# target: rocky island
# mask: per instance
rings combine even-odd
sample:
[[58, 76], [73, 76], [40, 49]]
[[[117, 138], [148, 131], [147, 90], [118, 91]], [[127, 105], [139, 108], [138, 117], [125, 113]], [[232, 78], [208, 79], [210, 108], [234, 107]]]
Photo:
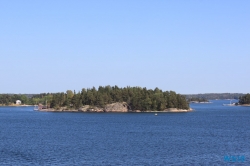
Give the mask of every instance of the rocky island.
[[189, 108], [189, 104], [184, 96], [177, 94], [173, 91], [163, 91], [158, 88], [153, 89], [155, 90], [138, 87], [130, 87], [120, 88], [116, 86], [104, 86], [106, 87], [99, 86], [98, 90], [94, 87], [90, 89], [82, 89], [82, 91], [77, 93], [69, 90], [65, 93], [43, 94], [39, 96], [33, 96], [33, 99], [36, 100], [44, 101], [44, 105], [39, 107], [38, 111], [59, 112], [188, 112], [193, 110]]

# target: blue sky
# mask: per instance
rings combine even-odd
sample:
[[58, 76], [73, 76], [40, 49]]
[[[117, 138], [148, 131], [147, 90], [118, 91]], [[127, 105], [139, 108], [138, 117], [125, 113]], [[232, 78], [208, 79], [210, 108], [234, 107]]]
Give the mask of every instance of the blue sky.
[[138, 86], [150, 88], [158, 87], [164, 90], [172, 90], [182, 94], [201, 93], [217, 93], [226, 92], [233, 93], [237, 92], [244, 93], [250, 93], [250, 79], [249, 75], [250, 67], [250, 1], [246, 0], [237, 1], [223, 0], [219, 1], [185, 0], [172, 1], [126, 0], [85, 1], [81, 0], [68, 1], [64, 0], [46, 0], [40, 1], [26, 0], [20, 1], [16, 0], [0, 1], [0, 68], [1, 74], [0, 93], [30, 93], [53, 92], [64, 92], [69, 89], [78, 91], [84, 88], [89, 88], [94, 86], [117, 85], [121, 87], [128, 86]]

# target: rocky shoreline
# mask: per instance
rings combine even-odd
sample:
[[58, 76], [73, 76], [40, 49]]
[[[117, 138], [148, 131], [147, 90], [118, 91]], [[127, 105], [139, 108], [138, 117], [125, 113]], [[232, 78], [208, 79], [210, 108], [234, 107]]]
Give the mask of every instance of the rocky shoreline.
[[155, 112], [153, 113], [160, 112], [188, 112], [193, 111], [191, 108], [187, 110], [186, 109], [182, 109], [172, 108], [166, 109], [162, 111], [155, 111], [149, 110], [145, 111], [137, 110], [131, 110], [127, 104], [128, 103], [122, 102], [124, 103], [116, 103], [108, 104], [103, 108], [86, 105], [78, 109], [68, 109], [65, 107], [63, 107], [59, 109], [51, 109], [53, 108], [47, 109], [41, 109], [37, 111], [50, 112], [114, 112], [120, 112], [124, 113], [129, 112]]

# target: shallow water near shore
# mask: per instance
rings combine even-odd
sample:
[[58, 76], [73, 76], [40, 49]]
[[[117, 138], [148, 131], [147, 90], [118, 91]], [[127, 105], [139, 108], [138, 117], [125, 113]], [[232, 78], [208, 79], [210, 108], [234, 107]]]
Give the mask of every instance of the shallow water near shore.
[[[250, 165], [250, 107], [226, 106], [222, 106], [223, 103], [228, 103], [228, 100], [213, 100], [212, 103], [194, 104], [189, 105], [195, 110], [193, 112], [183, 113], [158, 113], [156, 117], [154, 113], [101, 113], [39, 112], [33, 111], [33, 107], [0, 107], [0, 165], [186, 165], [225, 165], [229, 164], [240, 165]], [[231, 163], [224, 160], [224, 156], [245, 156], [244, 162]]]

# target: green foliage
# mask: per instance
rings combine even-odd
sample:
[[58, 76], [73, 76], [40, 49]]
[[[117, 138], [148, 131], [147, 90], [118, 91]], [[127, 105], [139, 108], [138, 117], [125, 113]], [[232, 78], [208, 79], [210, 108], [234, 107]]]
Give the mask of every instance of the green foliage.
[[188, 109], [189, 105], [186, 101], [185, 97], [172, 91], [166, 91], [164, 92], [158, 88], [153, 89], [155, 90], [145, 88], [137, 87], [128, 87], [120, 88], [117, 86], [99, 86], [97, 90], [95, 87], [87, 89], [82, 89], [82, 91], [77, 93], [67, 89], [66, 93], [46, 93], [35, 95], [31, 98], [27, 98], [26, 96], [22, 95], [0, 95], [0, 104], [8, 105], [10, 103], [14, 103], [18, 99], [25, 103], [29, 103], [34, 105], [41, 104], [49, 106], [47, 107], [54, 108], [65, 107], [70, 108], [77, 109], [85, 105], [96, 106], [104, 108], [106, 104], [110, 104], [116, 102], [127, 102], [128, 106], [131, 110], [138, 110], [145, 111], [149, 110], [162, 111], [168, 108]]
[[23, 104], [27, 104], [28, 103], [28, 99], [27, 96], [23, 95], [22, 96], [21, 94], [20, 99], [22, 103]]
[[240, 93], [206, 93], [204, 94], [195, 94], [185, 95], [187, 99], [194, 98], [203, 98], [208, 100], [223, 99], [239, 99], [239, 97], [244, 95], [246, 94]]
[[65, 93], [59, 93], [51, 94], [52, 96], [51, 101], [47, 101], [50, 103], [50, 107], [54, 108], [59, 106], [60, 107], [65, 106], [77, 109], [85, 105], [96, 106], [101, 107], [105, 107], [106, 104], [110, 104], [116, 102], [127, 102], [130, 109], [135, 110], [140, 110], [144, 111], [149, 110], [154, 110], [161, 111], [168, 108], [174, 108], [187, 109], [190, 107], [186, 101], [185, 97], [172, 91], [168, 92], [168, 91], [164, 92], [158, 88], [155, 88], [154, 90], [138, 87], [130, 87], [120, 88], [117, 86], [104, 86], [106, 87], [99, 86], [97, 90], [95, 87], [89, 89], [84, 89], [80, 92], [76, 93], [69, 90]]
[[239, 104], [250, 104], [250, 94], [246, 94], [246, 95], [240, 97], [239, 100]]
[[30, 102], [29, 98], [25, 95], [9, 94], [0, 94], [0, 105], [12, 105], [16, 103], [16, 100], [20, 100], [22, 103], [23, 104], [30, 104]]
[[203, 97], [199, 98], [201, 97], [192, 97], [187, 100], [190, 102], [208, 102], [208, 100]]
[[71, 90], [67, 90], [66, 93], [68, 98], [71, 99], [74, 95], [72, 91]]

